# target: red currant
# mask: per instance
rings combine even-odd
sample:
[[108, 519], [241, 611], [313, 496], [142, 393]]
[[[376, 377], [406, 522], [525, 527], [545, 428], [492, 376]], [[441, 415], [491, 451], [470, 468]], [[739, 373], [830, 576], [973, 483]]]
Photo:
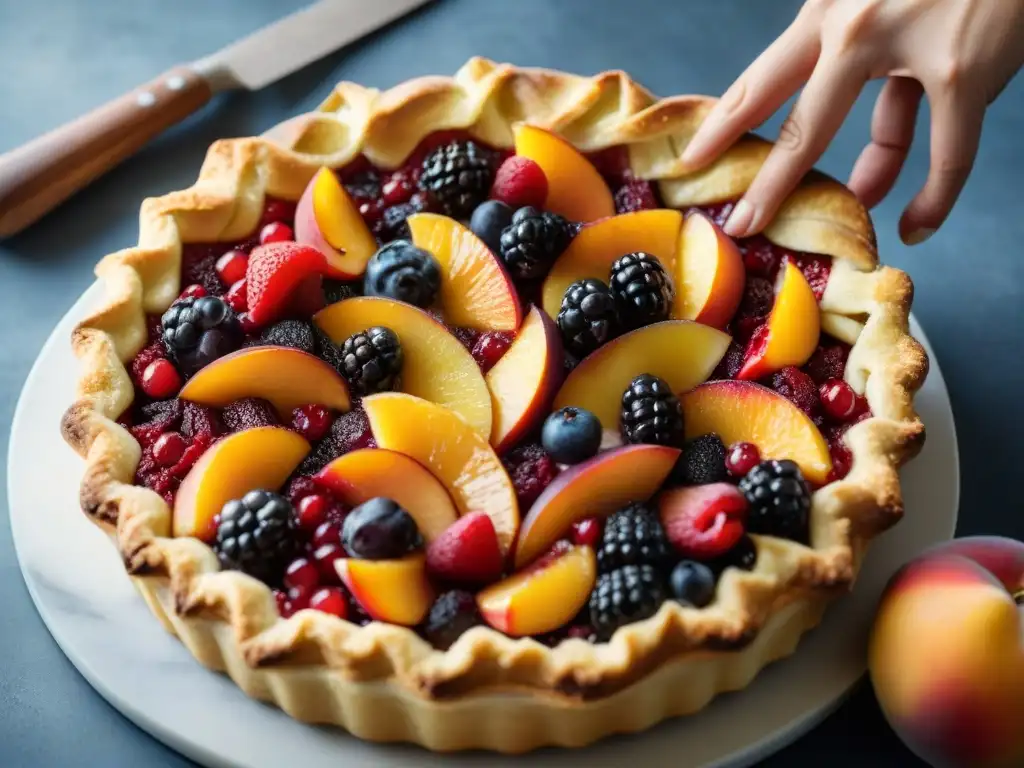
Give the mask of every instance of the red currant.
[[332, 544], [326, 544], [319, 547], [314, 551], [313, 556], [315, 562], [320, 573], [321, 583], [327, 584], [338, 583], [339, 578], [335, 564], [336, 561], [345, 557], [345, 553], [338, 545]]
[[247, 311], [247, 280], [243, 278], [232, 284], [224, 297], [225, 302], [237, 313], [241, 313]]
[[858, 408], [858, 396], [847, 382], [840, 379], [833, 378], [827, 380], [820, 386], [819, 393], [821, 402], [827, 415], [836, 421], [844, 422], [856, 415]]
[[261, 220], [264, 225], [276, 222], [286, 222], [294, 220], [295, 215], [296, 205], [288, 201], [272, 199], [266, 201], [265, 208]]
[[340, 545], [341, 541], [340, 530], [339, 526], [331, 522], [326, 522], [319, 525], [313, 535], [312, 543], [316, 547], [320, 547], [326, 544], [331, 544]]
[[391, 206], [408, 202], [415, 191], [413, 184], [405, 173], [401, 171], [397, 171], [392, 176], [382, 187], [382, 200], [386, 206]]
[[592, 548], [596, 547], [602, 532], [600, 522], [595, 518], [586, 518], [573, 524], [572, 529], [572, 539], [575, 544], [579, 546], [588, 546]]
[[830, 483], [845, 478], [852, 466], [852, 455], [848, 448], [840, 442], [836, 441], [830, 445], [830, 454], [832, 462], [832, 469], [827, 477], [826, 482]]
[[259, 233], [259, 241], [261, 245], [276, 242], [290, 241], [294, 239], [294, 234], [292, 228], [285, 224], [280, 222], [273, 222], [264, 226]]
[[186, 287], [180, 294], [179, 298], [200, 298], [208, 295], [206, 289], [201, 285], [197, 284], [193, 284]]
[[745, 442], [738, 442], [729, 447], [725, 461], [726, 470], [734, 477], [743, 477], [761, 461], [759, 450], [755, 445]]
[[216, 270], [221, 279], [224, 284], [230, 286], [243, 279], [246, 275], [248, 263], [248, 256], [240, 250], [230, 250], [223, 254], [216, 262]]
[[162, 399], [170, 397], [178, 392], [182, 384], [181, 377], [171, 362], [165, 359], [158, 359], [149, 364], [145, 369], [142, 376], [142, 389], [150, 397], [156, 399]]
[[259, 325], [253, 321], [247, 311], [239, 314], [238, 319], [243, 332], [250, 335], [259, 329]]
[[283, 580], [285, 586], [289, 588], [310, 590], [319, 585], [320, 580], [318, 569], [314, 563], [305, 558], [297, 558], [287, 568]]
[[157, 439], [152, 448], [152, 454], [155, 461], [162, 466], [173, 466], [180, 461], [187, 447], [185, 439], [178, 432], [169, 432], [162, 435]]
[[379, 221], [382, 215], [382, 210], [379, 204], [375, 201], [366, 201], [359, 204], [358, 210], [367, 225], [371, 226]]
[[273, 592], [279, 614], [284, 618], [288, 618], [291, 614], [292, 610], [286, 593], [280, 590], [274, 590]]
[[315, 531], [325, 522], [329, 505], [325, 496], [318, 494], [312, 494], [301, 499], [297, 506], [299, 526], [308, 531]]
[[289, 588], [287, 594], [292, 613], [302, 610], [309, 607], [310, 599], [317, 589], [315, 586], [313, 588], [297, 587]]
[[318, 441], [326, 435], [333, 421], [330, 411], [324, 406], [317, 404], [307, 404], [294, 409], [292, 416], [292, 428], [310, 442]]
[[343, 619], [347, 618], [348, 610], [348, 602], [344, 593], [340, 587], [326, 587], [317, 591], [311, 598], [309, 602], [309, 607], [316, 610], [336, 616]]

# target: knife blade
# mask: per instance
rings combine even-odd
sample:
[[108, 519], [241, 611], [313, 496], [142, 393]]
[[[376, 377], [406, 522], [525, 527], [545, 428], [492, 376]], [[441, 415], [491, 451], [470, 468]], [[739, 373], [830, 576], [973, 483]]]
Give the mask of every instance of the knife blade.
[[27, 227], [75, 193], [142, 148], [148, 141], [201, 108], [218, 92], [239, 89], [257, 90], [388, 24], [432, 0], [321, 0], [277, 21], [204, 58], [172, 68], [155, 79], [73, 121], [0, 156], [0, 237], [7, 237]]

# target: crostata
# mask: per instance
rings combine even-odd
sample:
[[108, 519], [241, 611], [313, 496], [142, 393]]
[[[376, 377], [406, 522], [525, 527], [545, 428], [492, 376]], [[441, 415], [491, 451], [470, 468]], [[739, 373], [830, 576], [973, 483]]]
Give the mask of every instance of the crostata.
[[577, 746], [698, 710], [720, 692], [744, 688], [764, 665], [787, 654], [854, 580], [867, 544], [903, 514], [897, 468], [919, 450], [925, 433], [911, 402], [928, 369], [924, 351], [907, 332], [913, 285], [905, 273], [879, 265], [871, 220], [849, 190], [823, 174], [809, 174], [762, 235], [734, 242], [720, 227], [771, 148], [769, 142], [746, 136], [710, 168], [692, 173], [677, 159], [713, 101], [697, 95], [658, 99], [620, 71], [586, 77], [474, 59], [451, 78], [423, 77], [383, 92], [341, 82], [319, 108], [258, 137], [215, 142], [193, 187], [142, 203], [139, 245], [105, 257], [96, 268], [107, 298], [72, 336], [84, 373], [61, 426], [65, 439], [85, 460], [82, 509], [112, 534], [131, 579], [160, 621], [203, 663], [303, 721], [336, 724], [365, 739], [412, 741], [435, 750], [478, 748], [517, 753], [545, 745]]

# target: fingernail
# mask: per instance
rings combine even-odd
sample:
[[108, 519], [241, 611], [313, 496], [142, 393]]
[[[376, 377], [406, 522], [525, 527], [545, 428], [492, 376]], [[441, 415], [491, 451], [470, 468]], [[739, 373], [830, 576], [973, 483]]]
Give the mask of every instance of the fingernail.
[[732, 237], [744, 237], [749, 230], [753, 221], [755, 212], [754, 208], [746, 199], [741, 199], [737, 204], [723, 227], [725, 233]]
[[912, 231], [906, 236], [905, 241], [906, 245], [913, 246], [922, 243], [931, 237], [937, 230], [933, 228], [919, 228]]

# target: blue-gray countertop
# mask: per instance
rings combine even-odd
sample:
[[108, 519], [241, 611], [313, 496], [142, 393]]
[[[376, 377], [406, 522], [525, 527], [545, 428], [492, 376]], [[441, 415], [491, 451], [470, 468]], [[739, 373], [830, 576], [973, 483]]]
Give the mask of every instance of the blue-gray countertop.
[[[223, 97], [19, 237], [0, 243], [0, 443], [6, 451], [10, 419], [28, 369], [52, 327], [89, 283], [98, 257], [135, 242], [140, 199], [190, 185], [210, 142], [218, 137], [258, 133], [286, 117], [313, 107], [341, 78], [384, 88], [415, 75], [452, 73], [471, 55], [587, 73], [621, 67], [657, 93], [719, 93], [784, 28], [799, 2], [754, 3], [747, 0], [516, 0], [440, 0], [412, 17], [259, 93]], [[928, 171], [927, 111], [922, 115], [917, 141], [896, 191], [874, 214], [883, 259], [910, 272], [916, 284], [915, 312], [932, 341], [950, 389], [959, 436], [963, 482], [960, 534], [995, 533], [1024, 539], [1024, 515], [1010, 488], [1024, 411], [1020, 305], [1024, 298], [1024, 218], [1019, 207], [1024, 201], [1024, 80], [1017, 78], [990, 111], [975, 172], [945, 229], [916, 250], [903, 247], [895, 234], [899, 213]], [[201, 56], [303, 4], [302, 0], [134, 0], [52, 0], [46, 3], [0, 0], [0, 152], [10, 149], [179, 63]], [[6, 514], [0, 514], [0, 604], [5, 612], [0, 633], [0, 766], [185, 766], [189, 763], [132, 725], [99, 697], [64, 657], [35, 612], [17, 567]], [[886, 726], [869, 689], [862, 685], [852, 699], [818, 728], [764, 765], [899, 766], [918, 764]], [[843, 180], [866, 140], [875, 86], [859, 103], [819, 167]]]

